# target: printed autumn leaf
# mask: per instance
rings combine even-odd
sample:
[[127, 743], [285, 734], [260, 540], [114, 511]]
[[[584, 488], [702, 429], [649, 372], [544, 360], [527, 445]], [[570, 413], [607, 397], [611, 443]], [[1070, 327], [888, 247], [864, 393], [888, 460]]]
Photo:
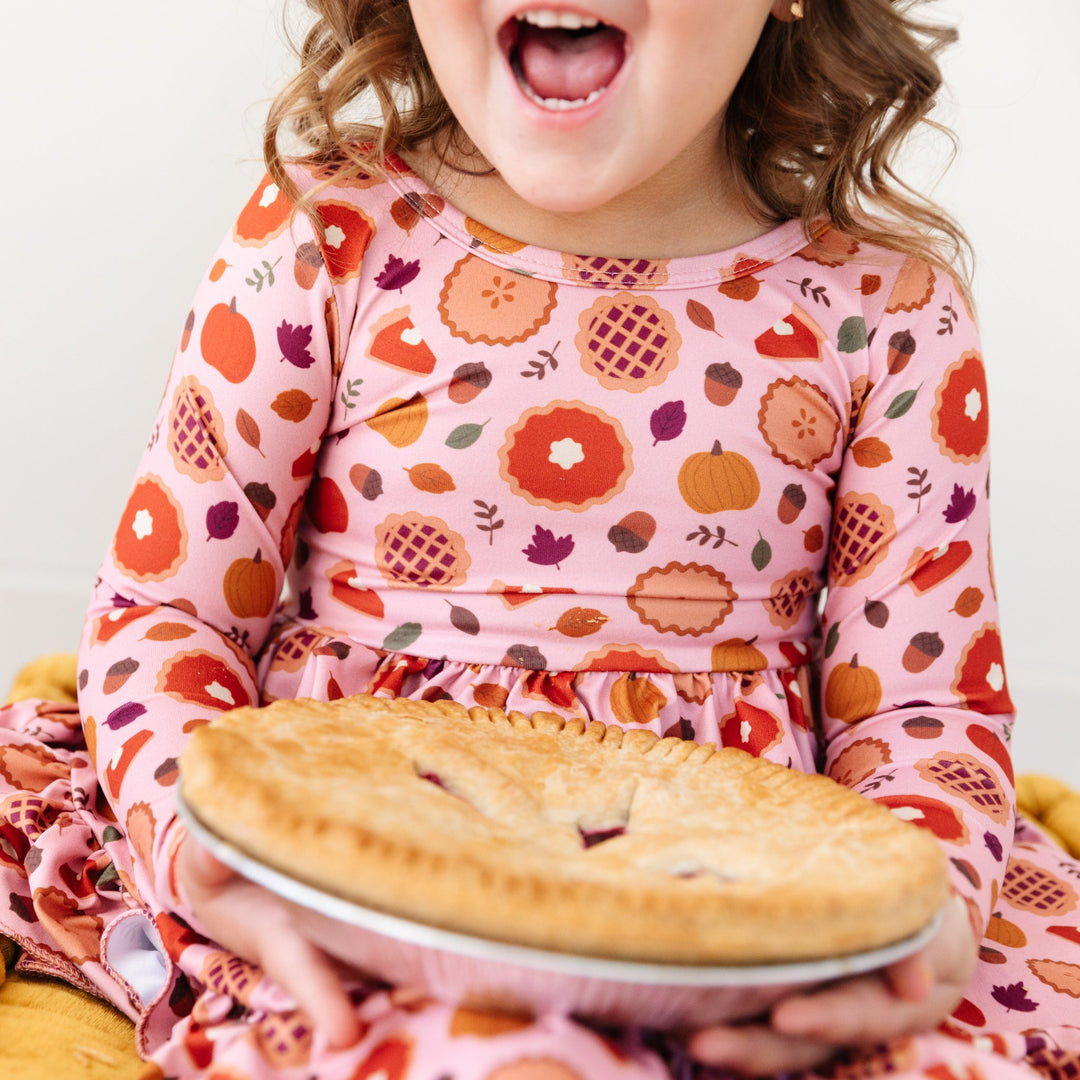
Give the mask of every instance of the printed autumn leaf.
[[418, 275], [420, 268], [419, 259], [407, 262], [392, 254], [388, 257], [385, 267], [375, 278], [375, 283], [378, 288], [386, 290], [400, 290]]
[[186, 624], [175, 622], [163, 622], [151, 627], [141, 640], [162, 641], [160, 642], [180, 640], [192, 635], [196, 631], [192, 627]]
[[884, 628], [887, 624], [890, 613], [888, 606], [883, 601], [873, 600], [868, 597], [864, 603], [864, 617], [869, 624], [879, 629]]
[[408, 233], [420, 219], [421, 215], [418, 208], [402, 197], [398, 197], [392, 204], [390, 209], [391, 217], [400, 228]]
[[1039, 1007], [1038, 1002], [1032, 1001], [1028, 996], [1028, 992], [1021, 981], [1003, 986], [992, 986], [991, 996], [1008, 1011], [1033, 1012]]
[[665, 403], [653, 411], [650, 418], [650, 429], [654, 439], [654, 446], [661, 441], [669, 441], [679, 436], [682, 432], [687, 420], [687, 416], [683, 402], [679, 400]]
[[866, 437], [855, 442], [851, 447], [851, 453], [854, 460], [859, 466], [866, 468], [876, 468], [892, 460], [891, 450], [887, 443], [875, 437]]
[[982, 590], [974, 586], [969, 586], [963, 590], [957, 599], [952, 611], [965, 618], [973, 616], [980, 610], [984, 597]]
[[954, 484], [950, 503], [942, 513], [947, 523], [957, 523], [967, 519], [973, 512], [977, 503], [977, 497], [973, 488], [965, 491], [960, 484]]
[[422, 217], [428, 217], [437, 216], [444, 208], [444, 201], [438, 196], [421, 194], [416, 192], [409, 192], [395, 200], [391, 207], [391, 215], [396, 224], [408, 233]]
[[421, 463], [406, 470], [411, 482], [418, 490], [430, 493], [439, 494], [457, 489], [451, 475], [438, 465], [434, 463]]
[[985, 831], [983, 835], [984, 845], [995, 860], [1000, 863], [1004, 856], [1004, 851], [1001, 842], [996, 835], [989, 831]]
[[447, 600], [451, 607], [450, 618], [451, 624], [458, 630], [469, 635], [474, 636], [479, 633], [480, 625], [478, 618], [472, 611], [461, 606], [452, 604]]
[[686, 305], [687, 316], [694, 325], [706, 331], [720, 334], [716, 330], [714, 317], [709, 308], [697, 300], [689, 299]]
[[855, 353], [868, 345], [866, 324], [862, 316], [850, 316], [844, 320], [838, 332], [837, 346], [840, 351], [846, 353]]
[[239, 408], [236, 417], [236, 428], [242, 439], [255, 450], [265, 457], [261, 450], [261, 433], [257, 422], [244, 409]]
[[233, 535], [239, 523], [239, 508], [237, 503], [230, 501], [223, 501], [213, 504], [208, 510], [206, 516], [207, 540], [214, 539], [228, 539]]
[[567, 636], [576, 638], [590, 635], [599, 631], [607, 621], [609, 617], [597, 609], [582, 607], [574, 607], [562, 613], [557, 620], [555, 626], [551, 628]]
[[304, 391], [297, 389], [280, 392], [271, 405], [271, 409], [285, 420], [295, 423], [299, 423], [306, 419], [317, 400], [312, 398]]
[[896, 419], [902, 417], [910, 410], [916, 399], [922, 383], [914, 389], [902, 392], [894, 398], [884, 414], [887, 419]]
[[311, 367], [315, 359], [308, 349], [312, 338], [312, 325], [302, 326], [295, 326], [284, 320], [277, 329], [277, 339], [279, 347], [282, 351], [281, 361], [287, 361], [299, 368], [304, 369]]
[[751, 560], [756, 570], [760, 571], [765, 569], [771, 560], [772, 556], [772, 551], [771, 546], [759, 531], [759, 539], [755, 544], [751, 552]]
[[120, 730], [147, 713], [146, 707], [136, 702], [128, 702], [111, 711], [104, 721], [104, 725], [112, 731]]
[[540, 565], [555, 565], [557, 569], [561, 568], [560, 563], [571, 554], [575, 546], [571, 534], [556, 539], [552, 531], [537, 525], [534, 530], [532, 540], [528, 547], [522, 550], [530, 562]]
[[385, 637], [381, 648], [391, 651], [399, 651], [403, 650], [416, 641], [422, 632], [422, 625], [415, 622], [407, 622], [398, 626]]

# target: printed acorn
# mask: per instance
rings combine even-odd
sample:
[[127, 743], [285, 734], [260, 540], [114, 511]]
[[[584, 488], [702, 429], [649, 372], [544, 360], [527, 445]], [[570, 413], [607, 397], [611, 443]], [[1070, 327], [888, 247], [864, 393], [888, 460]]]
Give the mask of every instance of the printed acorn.
[[710, 402], [718, 406], [725, 406], [730, 404], [735, 398], [743, 383], [742, 375], [727, 362], [710, 364], [706, 369], [704, 384], [705, 395]]
[[921, 715], [906, 719], [901, 726], [906, 734], [917, 739], [931, 739], [939, 737], [945, 728], [943, 722], [937, 718]]
[[914, 635], [905, 649], [902, 659], [902, 665], [907, 672], [916, 673], [924, 671], [944, 652], [944, 643], [937, 632], [921, 632]]
[[448, 388], [448, 395], [454, 403], [463, 404], [469, 402], [490, 385], [492, 379], [492, 375], [483, 362], [463, 364], [453, 371], [453, 376]]
[[363, 464], [355, 464], [350, 468], [349, 475], [350, 482], [366, 500], [373, 501], [381, 495], [383, 491], [381, 474], [376, 470]]
[[305, 290], [312, 289], [324, 264], [321, 252], [317, 243], [313, 241], [307, 241], [298, 246], [295, 254], [294, 269], [294, 277], [298, 285]]
[[190, 310], [186, 318], [180, 342], [180, 351], [182, 352], [187, 349], [195, 323], [195, 317], [194, 310]]
[[635, 511], [626, 515], [608, 531], [607, 537], [617, 551], [635, 553], [642, 551], [648, 546], [656, 531], [656, 522], [652, 515], [642, 511]]
[[778, 518], [782, 523], [787, 524], [794, 522], [802, 511], [806, 503], [806, 494], [801, 485], [796, 483], [791, 483], [784, 488], [779, 501], [777, 509]]
[[888, 343], [887, 363], [889, 374], [899, 374], [907, 365], [916, 348], [916, 343], [909, 331], [901, 330], [892, 334]]

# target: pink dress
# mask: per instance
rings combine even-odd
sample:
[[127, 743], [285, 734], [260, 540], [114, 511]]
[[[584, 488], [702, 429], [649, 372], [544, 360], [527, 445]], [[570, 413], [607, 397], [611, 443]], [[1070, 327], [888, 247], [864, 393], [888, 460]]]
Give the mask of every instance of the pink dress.
[[539, 1080], [692, 1075], [680, 1052], [655, 1033], [601, 1031], [567, 1017], [490, 1018], [393, 988], [356, 987], [365, 1038], [336, 1055], [260, 972], [206, 940], [174, 891], [176, 760], [191, 729], [234, 706], [292, 696], [331, 699], [361, 691], [563, 713], [743, 748], [800, 770], [821, 770], [939, 836], [985, 946], [965, 1002], [941, 1030], [845, 1058], [835, 1076], [890, 1072], [952, 1078], [1080, 1075], [1080, 867], [1015, 816], [1008, 746], [1011, 719], [988, 544], [986, 381], [975, 328], [961, 291], [941, 271], [826, 230], [816, 251], [793, 221], [732, 252], [667, 260], [593, 258], [542, 251], [492, 232], [445, 203], [397, 161], [388, 180], [297, 174], [303, 186], [330, 179], [316, 199], [323, 236], [266, 179], [240, 214], [191, 307], [150, 441], [93, 594], [80, 659], [78, 710], [38, 701], [0, 711], [0, 930], [24, 946], [23, 966], [59, 974], [111, 1000], [138, 1022], [139, 1048], [170, 1076]]

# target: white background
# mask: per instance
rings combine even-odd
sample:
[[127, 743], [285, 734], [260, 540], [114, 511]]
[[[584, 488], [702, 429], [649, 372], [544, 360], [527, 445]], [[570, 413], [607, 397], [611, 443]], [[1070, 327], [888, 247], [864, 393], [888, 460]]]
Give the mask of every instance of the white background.
[[[74, 649], [90, 583], [122, 508], [195, 285], [216, 245], [261, 175], [260, 136], [268, 100], [293, 67], [280, 28], [279, 0], [190, 0], [182, 5], [153, 5], [140, 0], [101, 0], [97, 4], [9, 5], [4, 16], [5, 58], [0, 77], [7, 115], [0, 180], [3, 246], [0, 283], [0, 697], [19, 665], [43, 651]], [[1080, 38], [1080, 8], [1067, 0], [945, 0], [929, 10], [961, 27], [962, 41], [943, 62], [948, 83], [939, 116], [960, 134], [960, 155], [936, 194], [965, 224], [978, 250], [976, 289], [991, 387], [995, 559], [1010, 683], [1021, 713], [1013, 749], [1020, 769], [1052, 772], [1080, 786], [1080, 574], [1075, 553], [1080, 531], [1080, 491], [1076, 471], [1080, 415], [1077, 241], [1078, 158], [1075, 107], [1080, 98], [1080, 73], [1073, 56]], [[931, 176], [943, 152], [930, 142], [916, 148], [912, 177]]]

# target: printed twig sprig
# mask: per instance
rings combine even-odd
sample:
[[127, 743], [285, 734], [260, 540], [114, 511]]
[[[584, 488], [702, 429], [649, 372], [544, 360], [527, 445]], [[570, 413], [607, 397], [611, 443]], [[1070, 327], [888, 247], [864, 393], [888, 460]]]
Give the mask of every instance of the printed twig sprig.
[[535, 377], [541, 381], [549, 368], [553, 373], [558, 367], [558, 361], [554, 353], [562, 341], [555, 343], [551, 350], [538, 350], [538, 354], [544, 360], [529, 360], [529, 369], [523, 370], [519, 373], [525, 377]]
[[794, 285], [798, 287], [803, 298], [812, 298], [815, 303], [822, 303], [826, 307], [831, 307], [831, 301], [827, 294], [827, 288], [825, 285], [815, 286], [811, 277], [806, 277], [799, 281], [795, 281], [791, 279], [787, 279], [787, 283]]
[[497, 504], [488, 505], [483, 500], [473, 500], [475, 505], [481, 507], [479, 511], [474, 512], [474, 516], [483, 519], [483, 523], [477, 524], [476, 528], [489, 534], [489, 545], [493, 545], [493, 539], [494, 531], [503, 527], [505, 523], [503, 519], [496, 519]]
[[738, 546], [736, 542], [727, 538], [725, 529], [721, 526], [717, 526], [714, 533], [706, 524], [700, 524], [697, 529], [686, 536], [687, 541], [697, 540], [700, 546], [707, 544], [710, 540], [714, 541], [712, 545], [713, 550], [720, 548], [725, 543]]
[[950, 293], [949, 299], [949, 303], [943, 305], [941, 310], [945, 313], [938, 321], [942, 324], [937, 331], [937, 335], [953, 334], [956, 323], [959, 321], [959, 315], [953, 306], [953, 298]]
[[917, 500], [916, 513], [921, 512], [921, 499], [927, 495], [932, 489], [932, 484], [927, 482], [928, 469], [920, 470], [916, 467], [908, 467], [908, 472], [913, 475], [905, 482], [914, 488], [906, 494], [909, 498]]
[[261, 261], [262, 269], [254, 268], [251, 272], [251, 276], [244, 278], [247, 284], [255, 288], [256, 293], [261, 292], [263, 286], [272, 287], [275, 283], [274, 270], [281, 260], [280, 256], [272, 265], [266, 260]]

